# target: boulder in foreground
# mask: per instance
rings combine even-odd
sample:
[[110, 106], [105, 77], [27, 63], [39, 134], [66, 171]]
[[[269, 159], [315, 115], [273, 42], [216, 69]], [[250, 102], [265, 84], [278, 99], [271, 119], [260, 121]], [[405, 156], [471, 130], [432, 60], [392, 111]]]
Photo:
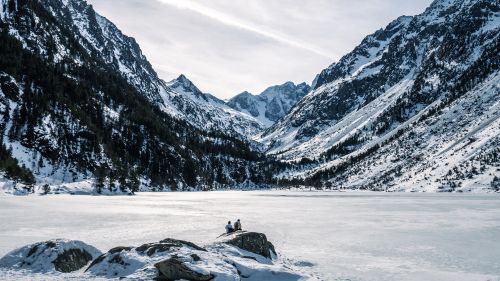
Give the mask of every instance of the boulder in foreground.
[[[240, 280], [256, 281], [271, 280], [291, 281], [304, 280], [321, 280], [285, 259], [272, 259], [274, 248], [264, 234], [249, 232], [238, 232], [225, 237], [221, 241], [201, 247], [188, 241], [172, 239], [165, 239], [158, 242], [144, 244], [138, 247], [115, 247], [103, 254], [93, 247], [78, 241], [55, 240], [28, 245], [10, 253], [5, 257], [1, 259], [0, 275], [7, 276], [9, 280], [49, 280], [53, 279], [100, 280], [107, 278], [129, 280], [148, 280], [169, 281], [180, 280], [203, 281], [217, 281]], [[80, 269], [84, 268], [89, 263], [85, 271]], [[65, 276], [64, 272], [72, 272]]]
[[196, 271], [192, 269], [186, 265], [180, 260], [174, 257], [157, 263], [154, 266], [158, 269], [159, 273], [157, 280], [163, 280], [167, 281], [174, 280], [179, 280], [204, 281], [208, 281], [213, 279], [215, 275], [209, 274], [204, 274]]
[[223, 238], [223, 243], [229, 244], [250, 252], [263, 256], [270, 259], [277, 255], [274, 247], [272, 243], [268, 241], [266, 235], [262, 233], [252, 232], [236, 232]]
[[14, 269], [26, 269], [35, 272], [47, 272], [56, 271], [66, 273], [76, 271], [84, 267], [102, 253], [94, 247], [80, 241], [56, 239], [25, 246], [9, 253], [0, 260], [0, 267]]
[[[192, 256], [197, 256], [201, 253], [206, 252], [207, 250], [193, 243], [176, 239], [168, 238], [158, 242], [148, 243], [142, 245], [138, 247], [115, 247], [95, 259], [89, 266], [86, 271], [94, 275], [109, 277], [123, 277], [133, 275], [138, 271], [146, 271], [149, 278], [155, 276], [161, 280], [168, 280], [162, 277], [162, 272], [157, 265], [173, 257], [182, 257], [186, 263], [192, 262], [194, 265], [196, 262]], [[166, 264], [161, 265], [161, 269], [167, 270]], [[174, 278], [173, 281], [182, 278]], [[194, 276], [197, 272], [193, 271]], [[191, 280], [192, 279], [184, 278], [183, 279]]]

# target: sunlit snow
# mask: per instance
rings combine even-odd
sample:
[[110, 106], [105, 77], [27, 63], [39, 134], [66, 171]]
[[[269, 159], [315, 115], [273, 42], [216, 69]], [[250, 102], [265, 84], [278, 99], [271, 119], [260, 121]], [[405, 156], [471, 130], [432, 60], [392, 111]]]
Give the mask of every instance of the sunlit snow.
[[[14, 196], [0, 196], [0, 257], [15, 248], [34, 242], [55, 238], [78, 239], [95, 246], [103, 251], [118, 245], [138, 245], [163, 239], [169, 237], [191, 241], [202, 245], [212, 243], [223, 230], [226, 221], [241, 218], [244, 229], [266, 233], [282, 258], [311, 272], [319, 274], [323, 280], [500, 280], [500, 196], [492, 194], [409, 194], [298, 192], [256, 192], [141, 193], [136, 196], [79, 196], [61, 195], [20, 197]], [[0, 279], [10, 276], [0, 270]]]

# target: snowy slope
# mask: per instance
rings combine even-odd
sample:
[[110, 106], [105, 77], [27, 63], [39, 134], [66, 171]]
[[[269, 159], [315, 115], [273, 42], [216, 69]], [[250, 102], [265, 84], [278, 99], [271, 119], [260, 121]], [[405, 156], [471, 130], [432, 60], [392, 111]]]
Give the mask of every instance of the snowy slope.
[[273, 124], [288, 113], [292, 107], [310, 91], [310, 86], [305, 83], [303, 83], [296, 85], [292, 82], [287, 82], [281, 85], [272, 86], [268, 88], [259, 95], [253, 95], [248, 92], [244, 92], [230, 99], [227, 104], [231, 107], [237, 110], [248, 114], [254, 117], [267, 127], [271, 126]]
[[[391, 187], [395, 189], [446, 190], [450, 186], [467, 190], [471, 187], [490, 188], [494, 176], [498, 174], [498, 136], [500, 131], [496, 117], [500, 96], [499, 91], [500, 5], [497, 1], [437, 0], [423, 14], [413, 17], [400, 17], [385, 28], [365, 38], [361, 44], [339, 61], [321, 72], [315, 80], [315, 89], [295, 106], [290, 113], [265, 132], [260, 140], [270, 146], [268, 153], [289, 162], [301, 161], [302, 165], [286, 169], [280, 176], [285, 179], [292, 177], [307, 178], [309, 184], [324, 184], [328, 186], [375, 189]], [[474, 163], [481, 166], [480, 172], [473, 172], [470, 180], [465, 180], [469, 173], [449, 171], [456, 165], [458, 170], [464, 170]], [[437, 148], [454, 146], [443, 152]]]
[[194, 124], [198, 124], [200, 127], [208, 129], [221, 130], [227, 133], [234, 133], [249, 138], [249, 139], [263, 130], [265, 125], [251, 115], [238, 111], [230, 107], [223, 101], [209, 94], [204, 93], [197, 88], [187, 77], [181, 74], [178, 78], [166, 83], [166, 86], [173, 91], [169, 100], [183, 113], [185, 118]]

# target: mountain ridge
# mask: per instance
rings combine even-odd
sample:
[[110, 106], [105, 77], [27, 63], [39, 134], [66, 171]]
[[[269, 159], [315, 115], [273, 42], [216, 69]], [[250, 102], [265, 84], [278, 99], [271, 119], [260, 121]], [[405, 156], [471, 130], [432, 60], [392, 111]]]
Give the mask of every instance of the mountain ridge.
[[[441, 190], [469, 190], [474, 184], [467, 181], [467, 177], [475, 178], [479, 183], [475, 185], [489, 189], [495, 180], [494, 172], [498, 163], [496, 144], [498, 137], [485, 137], [477, 154], [470, 156], [463, 151], [473, 147], [472, 143], [465, 143], [456, 153], [464, 156], [443, 158], [441, 165], [431, 161], [437, 152], [423, 145], [432, 143], [436, 148], [452, 145], [454, 138], [462, 140], [461, 134], [451, 127], [435, 128], [431, 126], [432, 122], [450, 123], [466, 132], [498, 132], [495, 121], [485, 127], [476, 121], [487, 117], [482, 113], [497, 109], [498, 96], [500, 3], [488, 1], [437, 0], [423, 14], [412, 17], [400, 17], [385, 28], [366, 37], [358, 47], [319, 74], [313, 92], [300, 101], [289, 114], [265, 131], [260, 140], [270, 146], [267, 153], [288, 162], [304, 163], [287, 170], [280, 175], [284, 180], [295, 177], [295, 181], [321, 186], [359, 188], [377, 190], [386, 188], [407, 190], [411, 189], [432, 191]], [[463, 172], [471, 163], [470, 158], [481, 159], [482, 172]], [[448, 116], [444, 112], [452, 108], [455, 112], [455, 119], [447, 120]], [[394, 157], [393, 164], [387, 164], [379, 159]], [[387, 151], [387, 147], [397, 148], [405, 146], [405, 150]], [[466, 109], [458, 110], [460, 104], [470, 104]], [[409, 158], [413, 153], [418, 162]], [[452, 181], [449, 175], [458, 173]], [[478, 94], [477, 87], [484, 90]]]
[[500, 3], [486, 0], [437, 0], [420, 15], [400, 17], [367, 37], [352, 51], [317, 75], [311, 86], [289, 82], [270, 87], [257, 96], [244, 92], [226, 102], [202, 91], [183, 74], [168, 83], [158, 77], [133, 38], [125, 36], [115, 25], [96, 13], [85, 1], [51, 0], [0, 0], [0, 35], [2, 40], [0, 66], [0, 186], [8, 186], [11, 193], [46, 189], [40, 185], [48, 182], [48, 192], [68, 191], [71, 184], [80, 183], [100, 193], [131, 193], [141, 190], [204, 190], [299, 185], [333, 189], [359, 189], [395, 191], [460, 191], [499, 190], [499, 111]]
[[298, 101], [308, 94], [311, 88], [304, 82], [296, 85], [292, 82], [288, 81], [280, 85], [271, 86], [267, 88], [261, 93], [257, 95], [254, 95], [246, 91], [239, 94], [230, 99], [227, 103], [229, 106], [235, 109], [246, 113], [256, 118], [269, 127], [281, 118], [285, 116]]

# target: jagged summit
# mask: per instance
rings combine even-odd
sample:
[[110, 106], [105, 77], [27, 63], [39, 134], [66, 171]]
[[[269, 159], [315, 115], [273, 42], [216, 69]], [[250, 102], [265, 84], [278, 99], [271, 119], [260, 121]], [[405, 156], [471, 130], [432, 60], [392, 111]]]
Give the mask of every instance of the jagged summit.
[[185, 90], [188, 91], [197, 92], [201, 93], [201, 91], [196, 87], [192, 81], [187, 78], [184, 74], [180, 74], [179, 77], [167, 83], [167, 85], [168, 85], [173, 88], [181, 87]]
[[279, 119], [287, 114], [294, 105], [310, 91], [310, 86], [305, 83], [303, 83], [296, 85], [292, 82], [287, 82], [281, 85], [271, 86], [258, 95], [253, 95], [246, 91], [232, 98], [228, 102], [229, 106], [237, 110], [247, 113], [256, 118], [266, 125], [271, 125]]
[[184, 74], [180, 74], [179, 77], [166, 83], [167, 87], [168, 86], [178, 93], [188, 93], [192, 94], [195, 98], [202, 99], [206, 101], [208, 101], [208, 100], [204, 93], [196, 87], [192, 81], [187, 78]]

